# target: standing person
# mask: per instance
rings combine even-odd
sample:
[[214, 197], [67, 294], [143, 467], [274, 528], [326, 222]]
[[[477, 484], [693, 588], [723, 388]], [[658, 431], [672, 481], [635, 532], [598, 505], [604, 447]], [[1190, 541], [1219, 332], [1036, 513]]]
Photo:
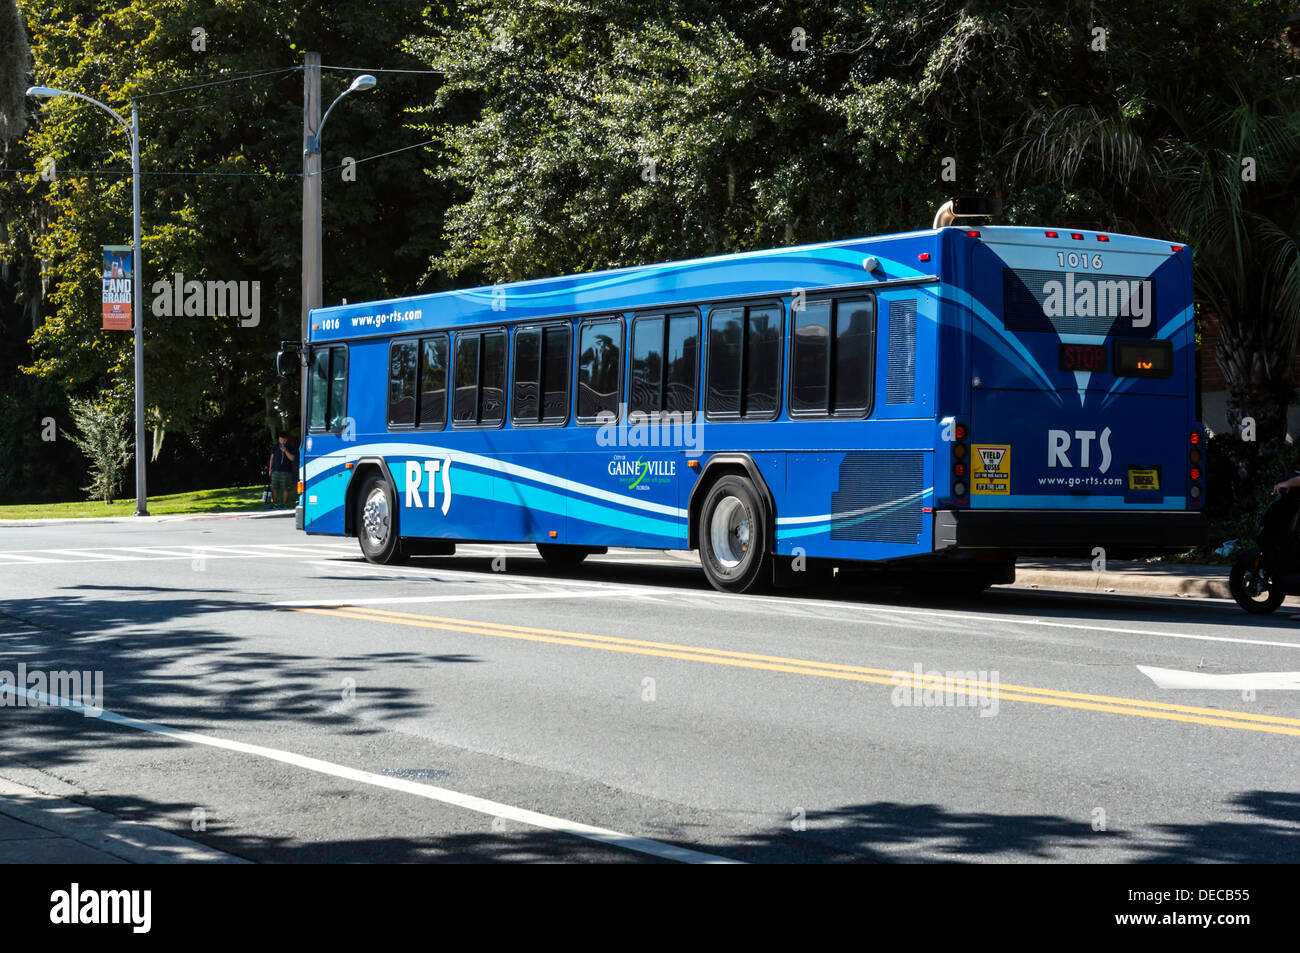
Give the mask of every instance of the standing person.
[[272, 449], [268, 467], [268, 474], [271, 486], [272, 504], [273, 508], [278, 508], [281, 504], [287, 508], [296, 470], [296, 451], [288, 444], [288, 434], [281, 432], [278, 436], [278, 443]]

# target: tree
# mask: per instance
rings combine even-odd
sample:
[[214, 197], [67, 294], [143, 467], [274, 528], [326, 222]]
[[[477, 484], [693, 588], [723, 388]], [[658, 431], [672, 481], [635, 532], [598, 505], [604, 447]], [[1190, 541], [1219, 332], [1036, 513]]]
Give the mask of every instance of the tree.
[[[297, 421], [298, 387], [275, 376], [271, 362], [281, 340], [298, 340], [300, 324], [302, 51], [317, 50], [328, 65], [420, 70], [422, 65], [398, 47], [418, 27], [425, 5], [417, 0], [393, 0], [378, 11], [363, 0], [316, 5], [280, 0], [232, 0], [218, 5], [190, 0], [18, 0], [27, 17], [38, 83], [87, 93], [128, 114], [133, 98], [140, 104], [146, 377], [149, 421], [171, 434], [150, 485], [220, 485], [252, 475], [266, 433]], [[99, 328], [99, 245], [128, 243], [130, 234], [129, 143], [119, 127], [93, 106], [61, 97], [26, 103], [37, 118], [6, 165], [32, 171], [0, 175], [0, 220], [9, 223], [0, 255], [24, 269], [0, 290], [6, 339], [22, 330], [9, 303], [22, 294], [30, 322], [20, 341], [22, 375], [50, 382], [66, 395], [106, 394], [116, 402], [132, 401], [132, 336]], [[426, 275], [429, 258], [439, 249], [444, 192], [422, 173], [429, 160], [417, 136], [402, 129], [407, 109], [432, 100], [438, 77], [425, 73], [380, 72], [380, 88], [341, 106], [331, 117], [324, 142], [325, 302], [374, 299], [438, 288], [438, 276]], [[261, 315], [257, 325], [243, 326], [235, 315], [152, 316], [153, 283], [180, 273], [188, 280], [259, 282]], [[337, 67], [323, 72], [323, 95], [331, 101], [356, 74]], [[355, 165], [355, 175], [344, 178], [344, 160], [384, 155]], [[25, 420], [0, 420], [0, 435], [9, 428], [26, 428]], [[0, 360], [0, 388], [8, 382], [7, 353]], [[53, 176], [38, 174], [46, 160], [53, 160]]]
[[30, 61], [30, 54], [23, 20], [15, 0], [0, 0], [0, 90], [0, 142], [7, 143], [17, 138], [24, 130], [27, 103], [25, 94]]
[[102, 499], [106, 504], [111, 503], [119, 488], [131, 457], [128, 432], [129, 416], [125, 409], [116, 409], [110, 403], [74, 398], [70, 401], [72, 418], [77, 430], [68, 432], [68, 438], [86, 457], [91, 482], [83, 488], [90, 493], [92, 499]]

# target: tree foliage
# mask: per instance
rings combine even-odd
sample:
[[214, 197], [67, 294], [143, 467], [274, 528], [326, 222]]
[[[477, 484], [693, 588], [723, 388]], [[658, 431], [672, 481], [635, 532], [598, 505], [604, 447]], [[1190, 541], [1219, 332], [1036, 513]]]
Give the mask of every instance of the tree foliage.
[[127, 465], [131, 459], [128, 433], [129, 415], [126, 409], [85, 399], [73, 398], [70, 403], [71, 418], [76, 429], [68, 431], [68, 439], [85, 455], [90, 483], [82, 488], [91, 494], [91, 499], [101, 499], [107, 504], [112, 502], [121, 484]]

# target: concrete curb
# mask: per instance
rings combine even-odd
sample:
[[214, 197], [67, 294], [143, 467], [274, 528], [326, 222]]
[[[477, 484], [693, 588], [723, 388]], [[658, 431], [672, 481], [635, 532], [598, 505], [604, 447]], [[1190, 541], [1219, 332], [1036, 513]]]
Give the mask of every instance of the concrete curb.
[[[248, 861], [184, 838], [159, 828], [119, 818], [57, 796], [46, 794], [15, 782], [0, 779], [0, 818], [10, 818], [29, 829], [7, 839], [8, 843], [21, 845], [20, 850], [30, 851], [31, 856], [19, 862], [34, 863], [49, 862], [41, 855], [43, 843], [50, 850], [61, 838], [89, 848], [103, 862], [123, 861], [140, 864], [175, 863], [207, 863], [244, 864]], [[6, 840], [0, 840], [0, 850], [4, 849]]]
[[1228, 567], [1223, 567], [1223, 573], [1220, 577], [1155, 574], [1147, 572], [1094, 572], [1089, 570], [1035, 569], [1017, 567], [1015, 585], [1036, 588], [1112, 593], [1149, 594], [1230, 599], [1227, 576]]

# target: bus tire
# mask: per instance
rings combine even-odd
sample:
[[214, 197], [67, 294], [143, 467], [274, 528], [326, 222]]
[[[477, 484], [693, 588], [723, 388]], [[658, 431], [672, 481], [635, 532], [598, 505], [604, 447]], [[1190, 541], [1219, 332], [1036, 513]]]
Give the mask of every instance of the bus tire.
[[356, 497], [355, 525], [360, 546], [364, 556], [369, 562], [386, 565], [404, 562], [407, 558], [401, 547], [395, 491], [388, 479], [381, 473], [372, 473], [366, 479]]
[[698, 546], [701, 564], [711, 585], [720, 591], [742, 593], [759, 589], [771, 580], [771, 556], [768, 545], [768, 519], [761, 498], [748, 477], [732, 473], [721, 476], [710, 488], [702, 504], [698, 532]]
[[537, 547], [539, 554], [549, 569], [561, 572], [571, 572], [577, 569], [589, 554], [588, 550], [578, 547], [559, 544], [550, 544], [538, 543]]

